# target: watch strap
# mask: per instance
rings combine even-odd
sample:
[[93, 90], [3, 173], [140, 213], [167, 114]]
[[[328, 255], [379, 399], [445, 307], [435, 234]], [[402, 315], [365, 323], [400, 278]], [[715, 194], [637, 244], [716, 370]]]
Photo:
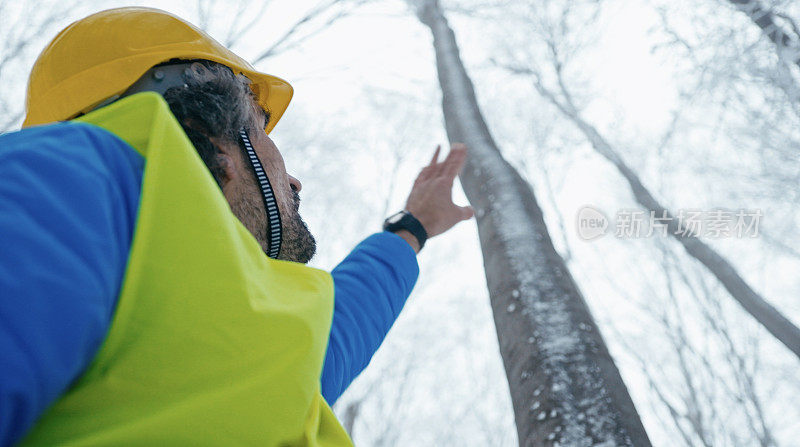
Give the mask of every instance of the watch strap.
[[[406, 230], [416, 237], [417, 240], [421, 249], [424, 245], [428, 237], [427, 232], [423, 226], [417, 218], [413, 216], [410, 212], [404, 210], [386, 219], [382, 228], [386, 231], [395, 232], [401, 230]], [[399, 220], [391, 219], [398, 214], [402, 214], [402, 216]]]

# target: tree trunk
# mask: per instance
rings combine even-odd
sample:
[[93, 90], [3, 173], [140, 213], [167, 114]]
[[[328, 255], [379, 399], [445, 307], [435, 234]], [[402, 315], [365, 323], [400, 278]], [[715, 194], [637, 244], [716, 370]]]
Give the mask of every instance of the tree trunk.
[[532, 189], [502, 156], [491, 135], [478, 107], [472, 84], [461, 61], [455, 38], [436, 0], [425, 0], [417, 11], [420, 20], [431, 29], [442, 91], [445, 123], [449, 141], [466, 143], [471, 152], [460, 178], [468, 199], [475, 209], [487, 280], [500, 348], [509, 382], [520, 446], [650, 446], [650, 442], [627, 390], [580, 292], [564, 263], [554, 248]]

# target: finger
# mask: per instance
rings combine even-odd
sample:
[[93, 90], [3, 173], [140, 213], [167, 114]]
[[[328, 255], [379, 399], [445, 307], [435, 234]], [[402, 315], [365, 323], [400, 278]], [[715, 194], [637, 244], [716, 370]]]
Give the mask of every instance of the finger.
[[435, 152], [431, 161], [428, 166], [435, 166], [437, 163], [441, 148], [441, 145], [437, 145]]
[[447, 158], [443, 164], [444, 164], [442, 175], [449, 179], [454, 179], [462, 168], [465, 162], [467, 154], [466, 146], [462, 145], [453, 145]]
[[416, 180], [416, 183], [418, 183], [425, 180], [431, 176], [432, 171], [433, 167], [429, 166], [425, 166], [420, 172]]

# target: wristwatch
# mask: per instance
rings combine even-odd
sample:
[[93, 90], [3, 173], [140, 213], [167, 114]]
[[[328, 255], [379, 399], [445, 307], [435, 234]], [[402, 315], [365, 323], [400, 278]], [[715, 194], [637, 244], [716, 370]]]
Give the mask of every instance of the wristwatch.
[[405, 229], [415, 236], [419, 243], [420, 249], [423, 247], [428, 237], [427, 233], [422, 224], [409, 212], [404, 210], [390, 216], [384, 221], [383, 228], [386, 231], [394, 232]]

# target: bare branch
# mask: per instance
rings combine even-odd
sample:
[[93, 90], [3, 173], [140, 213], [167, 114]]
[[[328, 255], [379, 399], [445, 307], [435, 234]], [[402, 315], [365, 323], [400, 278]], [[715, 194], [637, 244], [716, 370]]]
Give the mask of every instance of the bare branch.
[[[268, 58], [290, 49], [296, 47], [304, 42], [309, 38], [321, 32], [338, 20], [348, 15], [358, 7], [366, 3], [368, 0], [358, 0], [354, 1], [342, 0], [329, 0], [321, 3], [309, 11], [292, 25], [277, 39], [266, 49], [256, 56], [252, 62], [254, 65]], [[309, 29], [310, 25], [313, 21], [334, 10], [337, 6], [342, 8], [337, 11], [334, 11], [331, 16], [326, 19], [320, 24], [314, 28]]]
[[775, 21], [776, 14], [770, 9], [763, 6], [759, 0], [727, 0], [747, 15], [762, 31], [765, 36], [775, 45], [780, 59], [787, 58], [789, 62], [800, 66], [800, 35], [797, 31], [797, 25], [790, 19], [784, 15], [779, 16], [789, 23], [791, 28], [793, 29], [794, 35], [787, 31]]
[[[596, 151], [615, 166], [628, 183], [634, 196], [639, 204], [659, 216], [666, 215], [670, 217], [668, 226], [669, 234], [683, 245], [687, 252], [703, 264], [742, 306], [750, 314], [800, 359], [800, 329], [770, 304], [748, 284], [728, 261], [694, 235], [680, 227], [674, 213], [659, 203], [637, 175], [624, 161], [606, 138], [593, 126], [585, 120], [575, 106], [572, 96], [564, 80], [562, 66], [557, 50], [551, 49], [553, 67], [561, 95], [564, 100], [559, 100], [553, 92], [543, 85], [540, 74], [536, 73], [531, 69], [516, 66], [511, 68], [513, 73], [522, 73], [530, 75], [537, 91], [561, 111], [586, 137]], [[549, 41], [548, 46], [552, 48], [553, 44]]]

